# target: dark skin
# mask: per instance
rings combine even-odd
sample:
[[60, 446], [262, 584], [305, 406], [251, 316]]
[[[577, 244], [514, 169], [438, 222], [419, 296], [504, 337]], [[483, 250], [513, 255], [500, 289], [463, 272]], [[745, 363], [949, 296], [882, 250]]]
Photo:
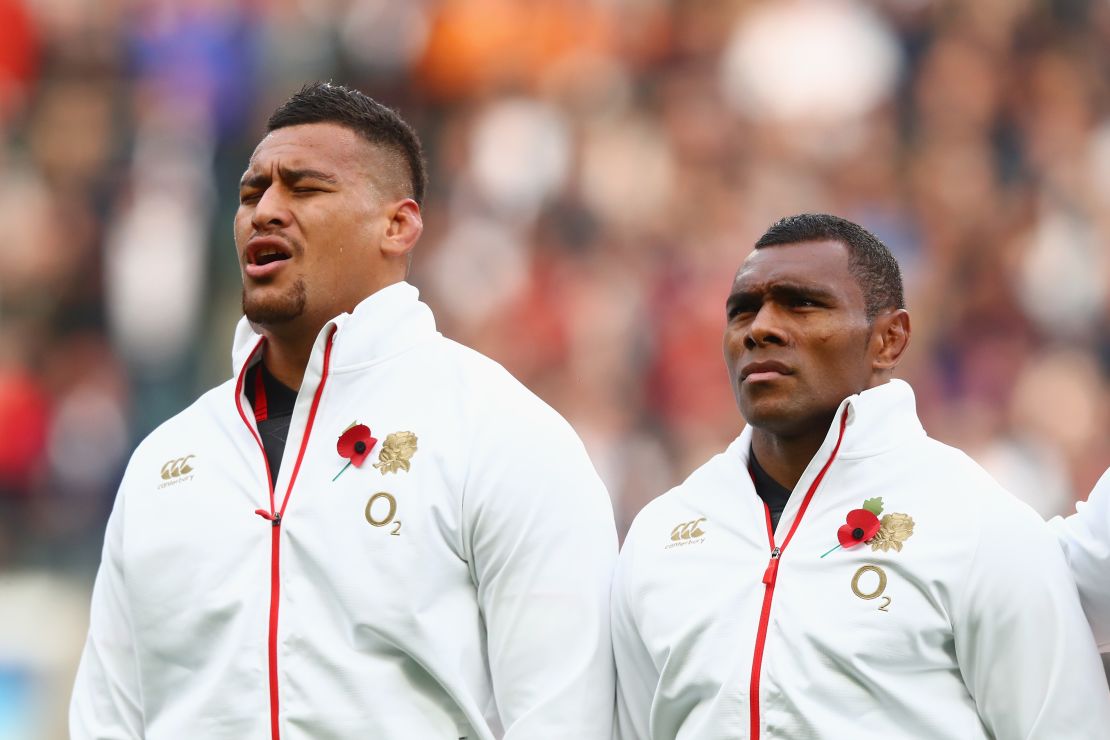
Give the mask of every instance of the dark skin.
[[240, 205], [235, 217], [234, 234], [243, 280], [244, 312], [256, 330], [267, 338], [264, 361], [269, 372], [289, 388], [299, 389], [315, 339], [326, 322], [344, 312], [349, 312], [366, 297], [406, 277], [410, 253], [423, 229], [419, 205], [405, 194], [409, 185], [398, 177], [389, 157], [348, 128], [330, 122], [283, 127], [269, 134], [256, 148], [240, 185]]
[[726, 305], [727, 323], [723, 339], [724, 353], [738, 407], [747, 423], [753, 427], [752, 445], [755, 456], [769, 475], [782, 485], [792, 490], [824, 440], [843, 399], [887, 382], [909, 344], [910, 319], [905, 309], [885, 309], [869, 322], [862, 288], [849, 269], [849, 249], [838, 241], [827, 240], [774, 246], [754, 250], [739, 269]]

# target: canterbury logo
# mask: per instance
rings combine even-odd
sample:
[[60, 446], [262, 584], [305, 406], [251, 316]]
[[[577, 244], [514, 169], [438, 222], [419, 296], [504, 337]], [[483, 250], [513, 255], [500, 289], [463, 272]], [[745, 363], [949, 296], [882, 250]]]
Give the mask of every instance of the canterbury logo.
[[700, 527], [701, 523], [707, 520], [703, 517], [692, 521], [679, 524], [673, 528], [670, 539], [676, 542], [689, 539], [703, 537], [705, 533]]
[[162, 466], [161, 473], [161, 477], [165, 480], [170, 480], [187, 474], [193, 471], [193, 467], [188, 462], [196, 456], [191, 454], [168, 461]]

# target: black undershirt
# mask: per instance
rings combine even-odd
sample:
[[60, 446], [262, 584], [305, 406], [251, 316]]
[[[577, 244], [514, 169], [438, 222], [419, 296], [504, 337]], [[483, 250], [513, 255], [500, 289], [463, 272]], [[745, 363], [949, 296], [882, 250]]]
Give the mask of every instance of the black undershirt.
[[770, 511], [772, 530], [776, 529], [781, 515], [792, 492], [778, 483], [761, 467], [752, 450], [750, 450], [751, 472], [756, 491]]
[[267, 406], [267, 417], [257, 422], [270, 471], [271, 479], [276, 483], [298, 392], [286, 386], [269, 373], [262, 361], [249, 370], [244, 385], [248, 400], [253, 408], [255, 404], [257, 374], [261, 371]]

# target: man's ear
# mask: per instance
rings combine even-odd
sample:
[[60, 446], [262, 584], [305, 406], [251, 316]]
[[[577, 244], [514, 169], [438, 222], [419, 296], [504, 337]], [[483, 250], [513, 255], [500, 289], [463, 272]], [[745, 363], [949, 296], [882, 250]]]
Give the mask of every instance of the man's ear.
[[873, 373], [890, 373], [896, 367], [909, 344], [911, 332], [910, 317], [905, 309], [889, 309], [880, 313], [874, 320], [872, 336], [872, 342], [876, 351], [873, 362]]
[[422, 233], [423, 225], [420, 207], [414, 200], [407, 198], [394, 203], [389, 213], [390, 218], [382, 244], [382, 251], [388, 257], [402, 258], [410, 253]]

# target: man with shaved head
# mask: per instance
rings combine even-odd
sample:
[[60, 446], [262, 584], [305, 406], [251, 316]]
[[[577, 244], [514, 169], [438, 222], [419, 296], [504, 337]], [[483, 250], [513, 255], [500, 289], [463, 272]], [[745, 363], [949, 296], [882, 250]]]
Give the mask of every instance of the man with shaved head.
[[618, 736], [623, 740], [715, 740], [883, 738], [888, 740], [1105, 739], [1110, 731], [1110, 693], [1064, 557], [1044, 522], [960, 452], [929, 438], [917, 418], [913, 391], [893, 374], [909, 345], [911, 330], [897, 261], [880, 241], [857, 224], [830, 215], [806, 214], [783, 219], [770, 227], [738, 270], [724, 305], [723, 357], [746, 428], [729, 447], [638, 514], [622, 549], [613, 584], [613, 634], [618, 673]]
[[234, 233], [243, 286], [243, 314], [233, 345], [234, 377], [155, 430], [137, 449], [126, 471], [108, 526], [93, 598], [90, 629], [71, 705], [71, 737], [233, 740], [352, 738], [482, 740], [608, 739], [612, 727], [614, 681], [608, 619], [609, 585], [617, 542], [610, 502], [576, 435], [562, 418], [490, 360], [439, 335], [432, 314], [406, 279], [411, 253], [421, 233], [425, 175], [419, 140], [398, 114], [355, 90], [317, 83], [298, 92], [274, 113], [241, 181]]

